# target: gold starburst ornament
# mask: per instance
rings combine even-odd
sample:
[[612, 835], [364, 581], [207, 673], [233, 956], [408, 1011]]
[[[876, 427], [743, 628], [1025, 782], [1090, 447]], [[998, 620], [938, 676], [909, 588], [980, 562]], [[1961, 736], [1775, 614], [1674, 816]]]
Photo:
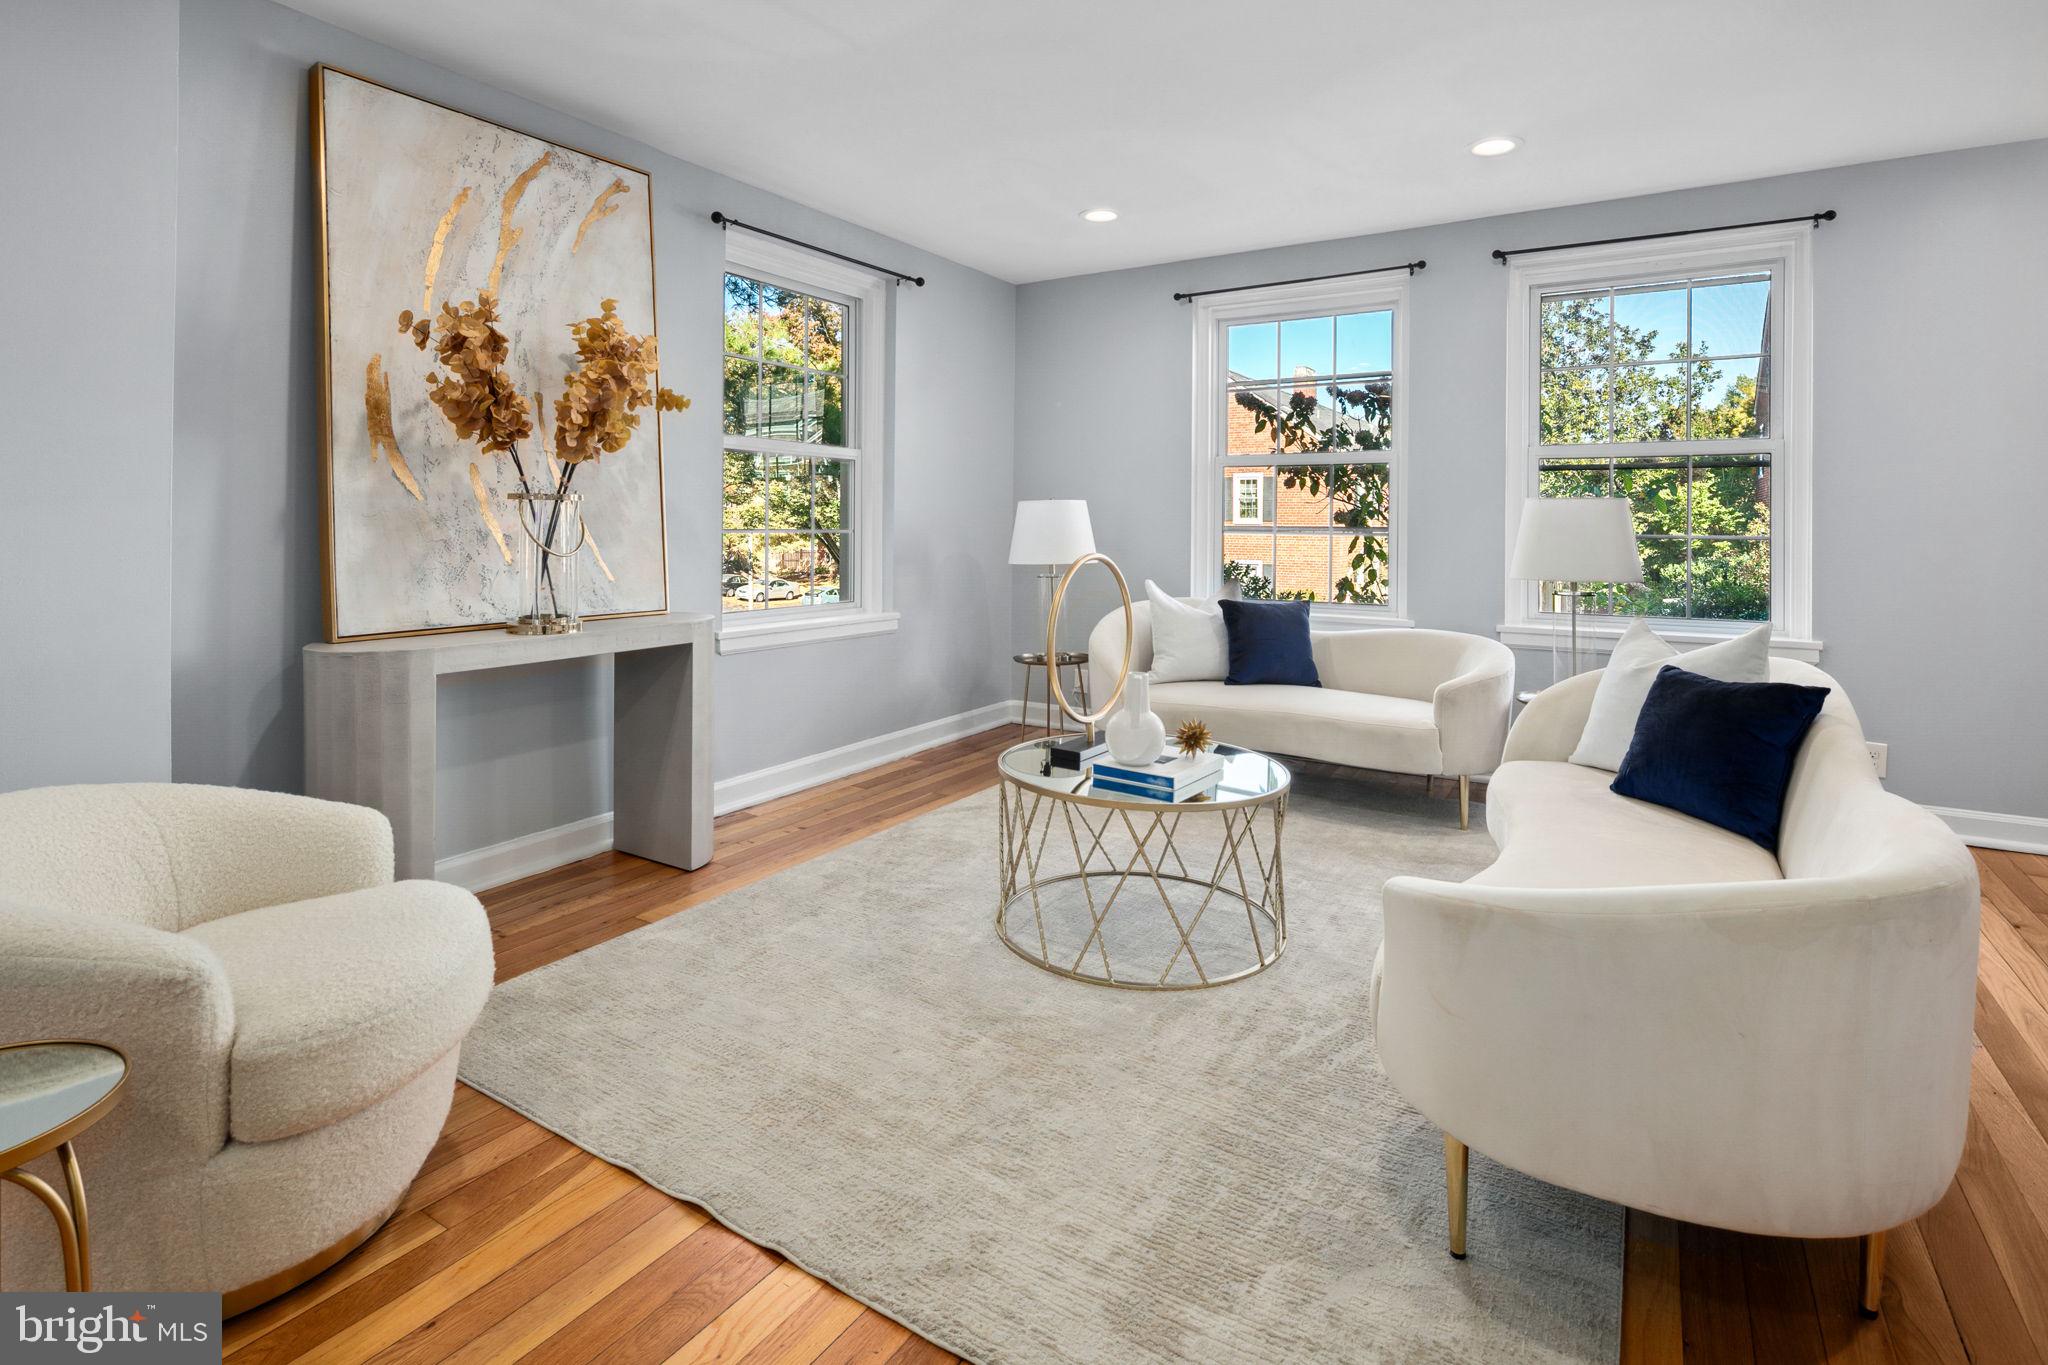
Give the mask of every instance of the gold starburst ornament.
[[1213, 735], [1205, 723], [1198, 719], [1188, 719], [1175, 730], [1174, 741], [1179, 752], [1190, 757], [1198, 755], [1209, 749], [1213, 743]]

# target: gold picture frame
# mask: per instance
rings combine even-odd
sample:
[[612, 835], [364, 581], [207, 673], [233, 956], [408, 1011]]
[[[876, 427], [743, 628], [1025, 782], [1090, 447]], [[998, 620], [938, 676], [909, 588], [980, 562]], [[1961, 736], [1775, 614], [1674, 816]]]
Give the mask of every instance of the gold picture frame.
[[[455, 451], [457, 438], [443, 420], [420, 415], [421, 395], [406, 395], [412, 436], [430, 429], [435, 445], [422, 459], [435, 476], [433, 491], [410, 474], [394, 424], [408, 419], [394, 414], [389, 375], [384, 376], [382, 439], [374, 394], [383, 351], [371, 351], [365, 382], [363, 439], [368, 439], [369, 461], [352, 460], [344, 488], [337, 488], [337, 461], [362, 451], [356, 431], [337, 428], [337, 419], [348, 421], [350, 403], [337, 395], [337, 362], [347, 368], [362, 362], [364, 330], [379, 317], [391, 343], [407, 341], [390, 322], [407, 303], [420, 304], [423, 316], [447, 297], [468, 297], [482, 282], [463, 275], [465, 259], [443, 260], [450, 246], [467, 246], [470, 256], [485, 255], [473, 240], [478, 228], [472, 221], [461, 244], [454, 241], [466, 208], [475, 207], [471, 219], [488, 210], [498, 238], [488, 283], [495, 288], [512, 252], [535, 223], [513, 224], [515, 207], [542, 167], [569, 174], [569, 185], [555, 185], [562, 175], [547, 176], [557, 202], [542, 201], [539, 240], [558, 258], [569, 230], [560, 213], [573, 200], [590, 205], [578, 220], [569, 252], [572, 260], [593, 227], [617, 212], [615, 200], [637, 192], [644, 203], [646, 321], [649, 335], [659, 336], [651, 175], [639, 167], [506, 126], [323, 62], [309, 70], [312, 151], [315, 186], [320, 327], [320, 435], [321, 543], [325, 637], [332, 642], [502, 629], [514, 610], [494, 603], [511, 579], [496, 565], [461, 563], [461, 540], [471, 540], [478, 558], [505, 546], [491, 520], [489, 484], [467, 450], [450, 460], [440, 450]], [[338, 98], [405, 100], [422, 111], [396, 107], [395, 122], [414, 135], [439, 115], [450, 116], [449, 136], [465, 135], [475, 140], [463, 153], [472, 160], [506, 156], [515, 143], [537, 144], [543, 150], [511, 184], [493, 193], [476, 194], [466, 186], [451, 198], [443, 190], [432, 197], [449, 204], [428, 236], [419, 222], [352, 224], [355, 252], [375, 232], [378, 251], [395, 250], [384, 238], [425, 242], [419, 275], [394, 274], [389, 291], [380, 291], [375, 312], [364, 295], [362, 262], [352, 259], [348, 318], [337, 317], [335, 178], [329, 122]], [[419, 621], [385, 619], [402, 609], [385, 600], [397, 594], [379, 576], [377, 597], [361, 609], [348, 597], [350, 568], [360, 568], [367, 550], [357, 511], [366, 467], [379, 465], [383, 456], [392, 475], [430, 515], [440, 535], [420, 546], [427, 557], [410, 566], [417, 577], [442, 579], [474, 569], [488, 586], [467, 603], [451, 591], [449, 603], [432, 602]], [[636, 532], [618, 548], [608, 541], [602, 553], [624, 557], [637, 597], [619, 593], [631, 606], [585, 610], [585, 620], [658, 615], [669, 611], [665, 470], [660, 413], [648, 412], [634, 441], [649, 440], [650, 469], [633, 484], [622, 482], [619, 500], [608, 506], [601, 496], [588, 500], [599, 523], [611, 511]], [[601, 296], [637, 301], [640, 280], [604, 277], [567, 297], [553, 297], [551, 280], [537, 283], [519, 275], [529, 300], [545, 301], [529, 310], [549, 323], [596, 313]], [[536, 408], [534, 450], [548, 459], [541, 385], [531, 389]], [[632, 252], [637, 276], [637, 243], [607, 244], [615, 261]], [[450, 605], [475, 612], [472, 619], [436, 620]], [[609, 174], [611, 185], [593, 195], [587, 186], [596, 174]], [[462, 286], [438, 296], [433, 289], [454, 273]], [[339, 327], [352, 334], [348, 355], [336, 347]], [[601, 554], [595, 561], [614, 586], [619, 577]], [[516, 360], [525, 334], [510, 325]], [[444, 467], [453, 463], [469, 464], [466, 480]], [[458, 481], [464, 496], [453, 496], [448, 485]], [[476, 527], [463, 529], [465, 516], [476, 517]], [[338, 78], [367, 90], [330, 84]], [[395, 155], [402, 167], [420, 164]], [[365, 173], [357, 166], [353, 177], [359, 185]], [[441, 493], [436, 503], [429, 504], [429, 491]], [[537, 331], [530, 320], [520, 327]], [[394, 351], [411, 354], [407, 344]]]

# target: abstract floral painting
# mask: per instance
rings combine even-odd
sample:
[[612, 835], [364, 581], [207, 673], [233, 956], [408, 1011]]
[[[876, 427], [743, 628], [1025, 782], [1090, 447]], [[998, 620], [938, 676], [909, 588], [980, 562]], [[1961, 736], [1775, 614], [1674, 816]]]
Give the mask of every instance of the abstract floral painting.
[[[611, 299], [624, 326], [637, 334], [656, 332], [649, 180], [643, 171], [531, 137], [325, 66], [313, 70], [313, 120], [324, 284], [326, 557], [329, 639], [499, 626], [518, 613], [520, 524], [505, 496], [520, 486], [511, 460], [460, 438], [428, 396], [438, 359], [421, 326], [447, 305], [491, 295], [511, 353], [504, 364], [537, 415], [549, 414], [578, 361], [573, 326]], [[625, 447], [593, 461], [576, 475], [588, 536], [579, 574], [584, 616], [662, 612], [667, 600], [659, 418], [641, 423]], [[554, 423], [537, 419], [522, 458], [537, 468], [555, 468]]]

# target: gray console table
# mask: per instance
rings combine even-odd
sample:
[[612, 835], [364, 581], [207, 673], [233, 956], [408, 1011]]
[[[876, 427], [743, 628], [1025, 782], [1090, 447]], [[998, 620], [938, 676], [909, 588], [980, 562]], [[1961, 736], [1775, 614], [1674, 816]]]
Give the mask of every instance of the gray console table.
[[711, 732], [712, 618], [706, 614], [670, 614], [589, 622], [575, 635], [529, 636], [483, 631], [310, 645], [303, 651], [308, 795], [374, 807], [386, 815], [393, 827], [398, 878], [435, 877], [436, 681], [444, 675], [585, 657], [614, 656], [614, 846], [621, 851], [689, 870], [705, 865], [712, 853]]

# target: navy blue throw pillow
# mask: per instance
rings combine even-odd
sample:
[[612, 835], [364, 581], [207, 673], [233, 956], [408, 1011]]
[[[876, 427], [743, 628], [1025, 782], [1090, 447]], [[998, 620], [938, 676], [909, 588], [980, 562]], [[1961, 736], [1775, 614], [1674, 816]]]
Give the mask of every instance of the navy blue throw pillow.
[[1312, 655], [1308, 603], [1299, 601], [1279, 602], [1244, 601], [1225, 599], [1220, 602], [1228, 640], [1228, 674], [1224, 682], [1230, 685], [1276, 684], [1320, 687], [1320, 680]]
[[1797, 753], [1829, 690], [1825, 687], [1776, 682], [1740, 683], [1712, 679], [1666, 664], [1652, 683], [1630, 745], [1610, 790], [1686, 813], [1738, 834], [1776, 854], [1781, 811]]

